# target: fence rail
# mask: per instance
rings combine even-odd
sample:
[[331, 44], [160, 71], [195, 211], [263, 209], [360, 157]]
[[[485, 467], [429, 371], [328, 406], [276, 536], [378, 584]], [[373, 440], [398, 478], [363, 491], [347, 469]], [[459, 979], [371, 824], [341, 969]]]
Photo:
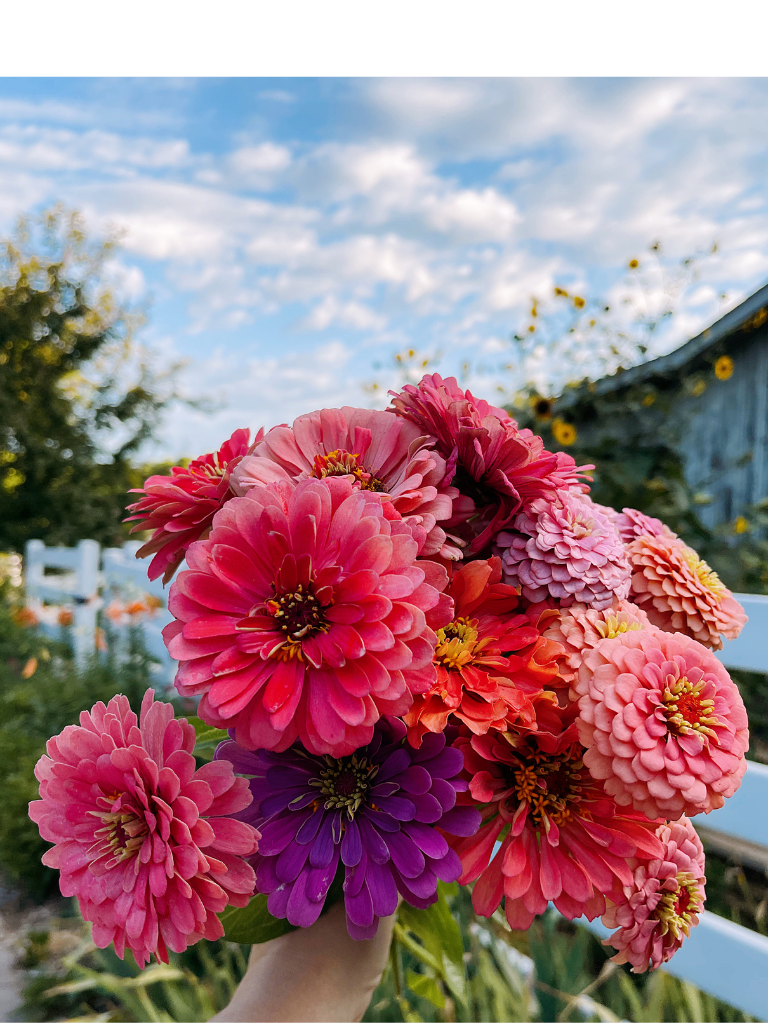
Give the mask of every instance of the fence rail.
[[[84, 660], [94, 648], [99, 597], [124, 590], [153, 594], [162, 601], [162, 608], [141, 623], [147, 648], [160, 662], [164, 679], [170, 684], [177, 665], [169, 656], [161, 637], [162, 627], [173, 618], [167, 610], [167, 589], [147, 579], [145, 563], [135, 561], [139, 542], [128, 542], [121, 548], [100, 549], [96, 541], [83, 541], [75, 548], [46, 548], [42, 541], [29, 541], [26, 551], [26, 579], [28, 596], [42, 601], [69, 602], [73, 605], [75, 655]], [[699, 925], [668, 966], [663, 969], [762, 1021], [768, 1019], [768, 938], [704, 910]], [[694, 823], [711, 843], [738, 858], [768, 870], [768, 766], [749, 761], [740, 789], [721, 809], [694, 818]], [[750, 618], [738, 640], [727, 643], [718, 657], [726, 667], [768, 673], [768, 597], [736, 594]], [[582, 923], [602, 939], [610, 933], [599, 921]], [[56, 569], [57, 575], [47, 574], [46, 569]]]

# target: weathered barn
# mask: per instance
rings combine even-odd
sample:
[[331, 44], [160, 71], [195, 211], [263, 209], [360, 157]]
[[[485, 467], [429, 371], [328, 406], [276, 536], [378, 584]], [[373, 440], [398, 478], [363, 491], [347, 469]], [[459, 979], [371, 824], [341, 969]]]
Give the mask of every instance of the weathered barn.
[[[768, 284], [708, 328], [670, 354], [565, 394], [556, 401], [557, 414], [578, 421], [581, 441], [594, 445], [639, 429], [641, 423], [644, 437], [655, 434], [683, 456], [686, 479], [700, 496], [699, 517], [710, 528], [733, 520], [748, 506], [768, 496]], [[583, 415], [587, 406], [600, 410], [598, 415]]]

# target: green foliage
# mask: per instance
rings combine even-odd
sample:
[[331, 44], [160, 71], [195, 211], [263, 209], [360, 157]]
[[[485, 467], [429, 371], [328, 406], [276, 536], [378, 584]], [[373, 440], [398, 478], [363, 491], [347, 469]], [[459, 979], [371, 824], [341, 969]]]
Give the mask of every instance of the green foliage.
[[[0, 793], [0, 866], [9, 877], [23, 883], [33, 898], [41, 900], [56, 889], [57, 873], [41, 864], [41, 857], [49, 845], [41, 839], [37, 827], [28, 817], [27, 804], [38, 795], [33, 766], [45, 751], [46, 741], [67, 725], [77, 723], [80, 712], [91, 707], [98, 700], [107, 701], [116, 693], [124, 693], [137, 711], [145, 689], [151, 685], [151, 660], [144, 649], [138, 632], [131, 633], [127, 660], [118, 663], [111, 654], [93, 659], [83, 672], [75, 669], [64, 633], [60, 640], [52, 641], [37, 631], [17, 625], [4, 589], [7, 585], [0, 585]], [[22, 670], [37, 663], [29, 678], [22, 678]]]
[[245, 908], [228, 907], [219, 916], [225, 931], [225, 938], [231, 941], [248, 944], [259, 944], [287, 933], [295, 929], [286, 920], [273, 917], [267, 909], [267, 895], [259, 893], [253, 897]]
[[175, 368], [164, 374], [155, 373], [132, 339], [141, 317], [115, 300], [105, 282], [105, 264], [114, 254], [114, 239], [92, 244], [86, 239], [80, 216], [55, 209], [32, 221], [22, 221], [13, 237], [0, 244], [0, 483], [0, 550], [22, 550], [27, 539], [42, 538], [48, 543], [69, 545], [85, 537], [111, 545], [126, 534], [121, 526], [127, 489], [142, 484], [145, 473], [129, 461], [153, 432], [162, 411], [176, 398], [171, 381]]

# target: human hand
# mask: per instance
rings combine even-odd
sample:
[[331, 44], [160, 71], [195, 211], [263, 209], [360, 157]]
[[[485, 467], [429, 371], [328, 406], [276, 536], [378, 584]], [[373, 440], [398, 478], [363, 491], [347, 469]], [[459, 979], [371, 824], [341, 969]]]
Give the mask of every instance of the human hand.
[[212, 1021], [233, 1022], [351, 1022], [360, 1021], [380, 980], [387, 960], [394, 923], [394, 916], [380, 920], [376, 936], [370, 940], [352, 940], [347, 932], [344, 903], [337, 903], [310, 928], [301, 928], [275, 939], [252, 947], [247, 971], [231, 1001]]

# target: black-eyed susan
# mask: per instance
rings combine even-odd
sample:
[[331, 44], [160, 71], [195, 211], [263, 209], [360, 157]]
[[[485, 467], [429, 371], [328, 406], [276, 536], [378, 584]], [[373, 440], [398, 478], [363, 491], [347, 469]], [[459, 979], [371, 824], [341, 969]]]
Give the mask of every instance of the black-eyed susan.
[[552, 412], [552, 400], [544, 397], [536, 397], [532, 399], [533, 410], [537, 419], [548, 420], [551, 418]]
[[720, 380], [726, 380], [730, 378], [734, 371], [734, 361], [729, 355], [722, 355], [717, 360], [714, 367], [715, 376]]
[[645, 395], [642, 401], [642, 405], [645, 407], [649, 407], [653, 405], [655, 401], [655, 393], [650, 392]]
[[585, 305], [585, 299], [579, 296], [574, 296], [573, 299], [574, 306], [579, 309], [583, 308]]
[[639, 266], [639, 260], [633, 258], [629, 261], [628, 265], [629, 269], [637, 269]]
[[574, 444], [577, 438], [577, 432], [573, 424], [567, 422], [559, 418], [555, 418], [552, 422], [551, 428], [553, 436], [557, 443], [565, 447]]

